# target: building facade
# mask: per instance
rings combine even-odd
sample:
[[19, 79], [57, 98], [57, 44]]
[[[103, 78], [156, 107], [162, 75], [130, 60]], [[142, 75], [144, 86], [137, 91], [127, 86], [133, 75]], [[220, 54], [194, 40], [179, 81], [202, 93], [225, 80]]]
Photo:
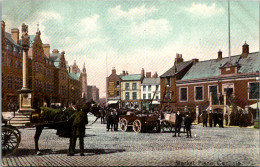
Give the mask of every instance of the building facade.
[[144, 76], [141, 74], [134, 74], [128, 75], [128, 73], [124, 74], [126, 75], [122, 75], [121, 80], [122, 78], [121, 85], [121, 107], [126, 108], [141, 108], [141, 101], [142, 103], [141, 96], [141, 84], [143, 80]]
[[87, 101], [92, 101], [92, 100], [97, 103], [99, 103], [99, 89], [94, 85], [90, 85], [88, 86], [87, 87]]
[[160, 77], [159, 79], [157, 73], [152, 77], [151, 78], [150, 73], [146, 73], [146, 78], [144, 78], [142, 83], [141, 86], [141, 93], [142, 105], [142, 109], [145, 110], [154, 109], [159, 110], [160, 100]]
[[[68, 70], [68, 65], [65, 58], [65, 51], [60, 52], [56, 48], [50, 53], [50, 44], [43, 44], [41, 38], [41, 33], [38, 29], [35, 35], [30, 35], [30, 47], [28, 52], [27, 65], [28, 70], [27, 73], [28, 87], [32, 92], [32, 99], [33, 107], [35, 108], [43, 106], [51, 106], [51, 104], [69, 105], [81, 103], [82, 99], [82, 83], [81, 79], [84, 78], [84, 73], [71, 74]], [[19, 29], [12, 29], [10, 34], [5, 31], [5, 22], [1, 21], [2, 33], [2, 56], [2, 111], [8, 111], [8, 105], [11, 103], [18, 105], [19, 97], [18, 90], [22, 89], [22, 54], [21, 39], [19, 39]]]

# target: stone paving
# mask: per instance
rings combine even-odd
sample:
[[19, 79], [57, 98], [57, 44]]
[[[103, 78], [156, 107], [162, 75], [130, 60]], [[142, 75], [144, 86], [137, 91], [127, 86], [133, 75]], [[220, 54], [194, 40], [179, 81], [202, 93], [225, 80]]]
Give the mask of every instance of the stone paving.
[[106, 132], [106, 126], [98, 123], [86, 127], [85, 150], [85, 157], [79, 156], [79, 149], [78, 142], [76, 148], [78, 153], [71, 158], [66, 155], [69, 144], [69, 139], [65, 138], [60, 138], [55, 134], [56, 130], [44, 129], [39, 142], [39, 146], [43, 154], [40, 156], [34, 154], [34, 144], [33, 137], [36, 130], [32, 128], [20, 129], [22, 133], [22, 140], [18, 150], [14, 155], [2, 158], [3, 165], [10, 166], [142, 166], [218, 166], [260, 166], [259, 156], [259, 130], [255, 129], [234, 127], [222, 128], [217, 127], [209, 128], [204, 128], [199, 125], [195, 125], [192, 130], [193, 138], [186, 138], [186, 134], [181, 133], [181, 137], [172, 138], [173, 133], [144, 133], [124, 132], [120, 131], [116, 132]]

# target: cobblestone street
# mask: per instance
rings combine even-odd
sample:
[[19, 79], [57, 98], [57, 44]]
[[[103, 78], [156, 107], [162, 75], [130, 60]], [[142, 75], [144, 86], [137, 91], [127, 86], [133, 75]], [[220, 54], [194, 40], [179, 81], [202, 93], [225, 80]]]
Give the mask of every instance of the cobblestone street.
[[[186, 134], [182, 133], [180, 137], [173, 138], [171, 133], [141, 133], [137, 134], [133, 132], [122, 132], [121, 130], [117, 132], [106, 132], [106, 126], [98, 121], [97, 123], [91, 126], [87, 126], [85, 141], [85, 157], [79, 156], [79, 147], [77, 141], [77, 154], [71, 158], [66, 155], [69, 144], [69, 139], [65, 138], [60, 138], [55, 134], [57, 130], [44, 129], [40, 138], [39, 145], [43, 155], [39, 156], [34, 154], [34, 142], [33, 137], [35, 132], [34, 128], [21, 129], [22, 135], [22, 140], [16, 153], [12, 156], [2, 158], [3, 164], [9, 166], [98, 166], [134, 166], [138, 165], [161, 166], [195, 165], [220, 166], [226, 165], [237, 166], [259, 166], [259, 130], [255, 129], [234, 127], [224, 128], [215, 127], [211, 128], [204, 128], [200, 125], [193, 126], [192, 132], [193, 138], [186, 138]], [[89, 122], [93, 121], [92, 117]]]

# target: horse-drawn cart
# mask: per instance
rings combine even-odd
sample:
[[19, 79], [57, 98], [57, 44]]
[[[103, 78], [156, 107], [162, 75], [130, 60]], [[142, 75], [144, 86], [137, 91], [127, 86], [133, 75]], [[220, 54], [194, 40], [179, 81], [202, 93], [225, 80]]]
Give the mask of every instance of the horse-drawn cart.
[[158, 119], [158, 115], [154, 114], [135, 114], [131, 112], [127, 112], [127, 114], [126, 115], [122, 115], [118, 118], [120, 118], [120, 126], [123, 131], [131, 130], [131, 129], [135, 132], [139, 133], [140, 132], [158, 132], [160, 123]]

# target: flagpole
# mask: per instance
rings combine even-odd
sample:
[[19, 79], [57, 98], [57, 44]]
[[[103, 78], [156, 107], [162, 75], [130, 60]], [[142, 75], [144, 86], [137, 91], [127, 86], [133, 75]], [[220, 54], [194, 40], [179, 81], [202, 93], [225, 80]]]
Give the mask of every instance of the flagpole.
[[229, 62], [231, 62], [231, 48], [230, 35], [230, 0], [228, 0], [228, 32], [229, 46]]

